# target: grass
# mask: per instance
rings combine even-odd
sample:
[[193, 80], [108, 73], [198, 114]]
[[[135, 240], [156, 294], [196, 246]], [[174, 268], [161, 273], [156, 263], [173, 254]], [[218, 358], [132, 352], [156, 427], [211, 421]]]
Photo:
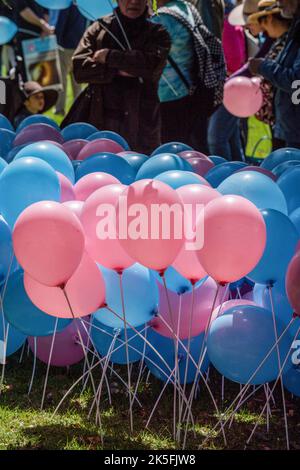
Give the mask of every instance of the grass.
[[[62, 406], [58, 413], [53, 418], [53, 411], [64, 394], [80, 375], [82, 370], [82, 365], [72, 366], [70, 370], [51, 367], [44, 410], [40, 412], [40, 405], [46, 366], [39, 362], [31, 395], [27, 394], [31, 374], [32, 356], [26, 357], [23, 363], [19, 364], [19, 353], [8, 359], [4, 382], [0, 399], [0, 450], [31, 449], [69, 450], [132, 449], [157, 450], [178, 448], [172, 436], [173, 392], [171, 387], [167, 389], [152, 420], [149, 431], [144, 428], [162, 386], [161, 382], [152, 377], [149, 384], [141, 381], [139, 397], [143, 408], [134, 407], [134, 432], [130, 434], [128, 412], [128, 398], [124, 389], [115, 379], [109, 378], [113, 384], [112, 402], [110, 406], [105, 388], [101, 402], [101, 416], [105, 443], [102, 445], [100, 428], [95, 423], [95, 413], [89, 421], [87, 417], [93, 396], [92, 390], [89, 386], [81, 395], [81, 387], [76, 388]], [[259, 391], [253, 400], [241, 409], [234, 419], [232, 426], [226, 433], [229, 449], [243, 449], [264, 403], [263, 396]], [[218, 418], [207, 393], [203, 388], [202, 396], [195, 401], [193, 409], [195, 419], [194, 434], [190, 425], [188, 434], [187, 449], [196, 450], [211, 431]], [[266, 431], [265, 417], [261, 420], [249, 449], [285, 449], [284, 425], [279, 394], [276, 398], [276, 409], [272, 411], [269, 435]], [[287, 404], [291, 444], [291, 448], [299, 448], [300, 415], [298, 398], [291, 402], [288, 396]], [[208, 449], [224, 449], [224, 444], [221, 434], [214, 432], [203, 448]], [[219, 375], [213, 371], [210, 380], [219, 407], [222, 408], [220, 393], [221, 389]], [[239, 391], [239, 387], [226, 381], [224, 408], [229, 404]], [[118, 372], [126, 379], [126, 367], [117, 367]], [[95, 376], [96, 384], [100, 380], [100, 376]]]

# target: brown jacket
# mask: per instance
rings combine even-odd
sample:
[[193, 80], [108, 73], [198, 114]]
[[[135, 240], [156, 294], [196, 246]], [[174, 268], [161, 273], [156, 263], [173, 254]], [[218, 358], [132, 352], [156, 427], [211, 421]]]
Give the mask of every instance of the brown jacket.
[[[88, 83], [89, 87], [84, 93], [89, 101], [88, 112], [84, 112], [83, 120], [78, 115], [78, 121], [84, 120], [94, 125], [99, 129], [112, 130], [119, 133], [126, 139], [133, 150], [148, 154], [160, 144], [160, 126], [158, 88], [158, 82], [165, 66], [170, 47], [170, 39], [168, 33], [162, 26], [147, 21], [146, 14], [136, 20], [130, 20], [123, 16], [117, 10], [131, 47], [124, 51], [115, 39], [102, 27], [101, 23], [126, 47], [126, 42], [116, 18], [112, 15], [101, 19], [92, 24], [85, 33], [73, 57], [73, 64], [75, 79], [80, 83]], [[106, 48], [110, 50], [105, 65], [93, 62], [92, 58], [96, 50]], [[136, 78], [123, 77], [119, 75], [119, 71], [126, 72]]]

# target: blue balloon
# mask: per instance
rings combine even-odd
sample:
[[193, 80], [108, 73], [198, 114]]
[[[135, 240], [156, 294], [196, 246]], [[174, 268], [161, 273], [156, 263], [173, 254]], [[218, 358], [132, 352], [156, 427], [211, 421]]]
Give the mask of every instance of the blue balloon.
[[14, 128], [10, 121], [4, 115], [0, 113], [0, 129], [6, 129], [14, 132]]
[[219, 165], [223, 163], [227, 163], [228, 161], [224, 158], [220, 156], [209, 156], [209, 159], [213, 161], [212, 162], [216, 165], [215, 166]]
[[14, 159], [15, 157], [20, 151], [21, 150], [26, 147], [27, 144], [25, 144], [23, 145], [14, 147], [10, 150], [5, 159], [7, 163], [11, 163]]
[[49, 164], [54, 170], [59, 172], [66, 176], [70, 180], [72, 184], [75, 182], [75, 178], [73, 166], [69, 158], [65, 152], [61, 149], [55, 145], [47, 142], [38, 142], [25, 146], [15, 157], [15, 161], [22, 158], [27, 157], [34, 157], [43, 160]]
[[0, 157], [6, 160], [8, 154], [12, 148], [15, 137], [15, 133], [12, 131], [5, 129], [0, 129]]
[[[12, 326], [13, 325], [8, 324], [6, 320], [2, 317], [0, 320], [0, 362], [3, 363], [4, 357], [4, 352], [7, 357], [13, 354], [20, 349], [25, 342], [28, 337]], [[7, 330], [7, 326], [8, 328], [7, 343], [4, 351], [4, 341]]]
[[36, 0], [37, 3], [43, 7], [46, 8], [54, 10], [60, 10], [65, 9], [70, 7], [72, 3], [72, 0]]
[[[287, 373], [283, 375], [283, 382], [284, 386], [289, 392], [298, 397], [300, 397], [300, 369], [299, 365], [293, 365], [287, 372]], [[298, 356], [299, 358], [299, 353]]]
[[[272, 313], [268, 310], [261, 307], [249, 305], [242, 305], [244, 306], [233, 307], [229, 309], [220, 316], [211, 324], [208, 335], [207, 346], [209, 359], [220, 373], [230, 380], [240, 383], [245, 384], [249, 382], [254, 385], [257, 385], [272, 381], [277, 378], [279, 371], [277, 350], [276, 346], [269, 357], [258, 371], [256, 371], [268, 354], [276, 341], [273, 323]], [[285, 334], [278, 345], [282, 364], [290, 348], [291, 340], [289, 335]], [[284, 329], [278, 320], [279, 330]], [[284, 373], [290, 366], [287, 364]], [[255, 371], [255, 376], [250, 380]]]
[[[147, 339], [152, 347], [148, 345], [146, 347], [146, 355], [145, 362], [148, 368], [155, 377], [164, 382], [167, 382], [170, 376], [169, 383], [174, 383], [174, 374], [170, 378], [171, 372], [175, 367], [175, 349], [174, 340], [163, 336], [157, 333], [150, 327], [147, 334]], [[184, 347], [179, 342], [178, 347], [178, 363], [180, 383], [184, 383], [185, 375], [186, 373], [186, 383], [190, 383], [194, 381], [197, 374], [199, 379], [201, 375], [197, 373], [197, 369], [194, 363], [198, 364], [201, 352], [204, 350], [203, 343], [204, 337], [204, 333], [190, 339], [190, 357], [188, 354], [188, 339], [182, 340]], [[209, 361], [206, 354], [202, 364], [201, 371], [203, 373], [207, 371], [209, 365]], [[157, 353], [151, 348], [153, 347], [158, 353]]]
[[273, 151], [275, 152], [270, 153], [268, 157], [264, 159], [261, 165], [261, 167], [272, 171], [277, 165], [286, 161], [295, 160], [300, 160], [300, 149], [292, 148], [290, 148], [286, 147], [288, 148], [283, 148]]
[[17, 27], [15, 23], [6, 17], [2, 16], [0, 16], [0, 29], [1, 33], [0, 40], [0, 46], [1, 46], [8, 43], [13, 39], [17, 32]]
[[126, 160], [129, 164], [134, 170], [137, 173], [140, 168], [149, 158], [149, 157], [143, 154], [136, 153], [132, 152], [131, 154], [122, 155], [121, 157]]
[[285, 198], [282, 192], [275, 182], [265, 175], [254, 171], [244, 171], [232, 175], [225, 179], [218, 187], [218, 191], [223, 195], [238, 195], [243, 197], [254, 203], [258, 209], [274, 209], [287, 215], [287, 206]]
[[[180, 274], [176, 269], [171, 266], [167, 268], [164, 274], [167, 289], [171, 290], [179, 295], [188, 292], [192, 291], [193, 286], [191, 282]], [[163, 286], [163, 282], [162, 278], [157, 271], [151, 270], [156, 280]], [[200, 280], [195, 284], [195, 288], [199, 287], [205, 280]]]
[[[98, 352], [102, 357], [106, 356], [109, 352], [112, 353], [110, 357], [111, 362], [118, 364], [127, 364], [126, 344], [125, 337], [125, 330], [121, 329], [111, 328], [101, 322], [101, 313], [98, 312], [92, 315], [92, 321], [91, 336], [93, 344]], [[144, 349], [145, 325], [134, 328], [143, 336], [138, 335], [132, 328], [127, 328], [126, 330], [128, 345], [128, 352], [129, 362], [131, 363], [141, 360]], [[113, 338], [117, 335], [116, 339]]]
[[134, 181], [135, 177], [135, 172], [131, 166], [123, 159], [116, 155], [112, 153], [104, 153], [102, 152], [87, 158], [79, 166], [76, 171], [76, 179], [77, 181], [84, 176], [91, 173], [96, 172], [104, 172], [114, 176], [125, 185], [129, 185]]
[[199, 178], [196, 174], [189, 171], [185, 171], [179, 170], [180, 171], [173, 170], [169, 170], [171, 171], [166, 171], [153, 178], [156, 180], [158, 180], [167, 184], [174, 189], [176, 189], [186, 185], [193, 184], [204, 184]]
[[[8, 281], [3, 303], [4, 314], [7, 321], [25, 335], [30, 336], [47, 336], [53, 334], [55, 327], [56, 318], [54, 316], [48, 315], [34, 305], [26, 293], [23, 280], [24, 276], [23, 270], [18, 270], [11, 275]], [[57, 332], [61, 331], [71, 323], [72, 319], [59, 319], [57, 325]]]
[[112, 131], [106, 130], [108, 131], [98, 131], [91, 135], [86, 140], [91, 141], [104, 138], [109, 139], [117, 143], [123, 147], [125, 151], [129, 151], [130, 150], [128, 142], [121, 136], [117, 133]]
[[292, 221], [296, 228], [298, 232], [300, 239], [300, 207], [296, 209], [289, 215], [290, 220]]
[[91, 135], [98, 131], [98, 129], [94, 126], [90, 124], [82, 122], [77, 122], [79, 123], [74, 123], [67, 126], [61, 131], [62, 136], [66, 142], [75, 139], [86, 139]]
[[277, 181], [277, 183], [284, 195], [286, 200], [288, 209], [288, 213], [292, 212], [296, 209], [300, 207], [300, 193], [299, 189], [300, 185], [300, 166], [295, 166], [285, 171], [280, 177]]
[[270, 209], [260, 210], [266, 225], [267, 236], [265, 250], [260, 260], [256, 266], [248, 275], [249, 278], [258, 283], [270, 285], [285, 277], [288, 265], [295, 252], [299, 237], [296, 229], [294, 225], [288, 217], [280, 212]]
[[113, 6], [111, 5], [117, 6], [115, 1], [113, 0], [110, 2], [107, 0], [98, 1], [92, 0], [77, 0], [76, 4], [82, 15], [88, 19], [94, 21], [104, 16], [111, 14], [113, 11]]
[[295, 166], [299, 166], [300, 164], [300, 160], [292, 160], [288, 161], [281, 163], [274, 168], [273, 167], [272, 173], [279, 178], [285, 171]]
[[222, 182], [223, 181], [238, 170], [247, 166], [247, 164], [243, 162], [237, 162], [233, 161], [235, 162], [228, 162], [219, 164], [216, 166], [212, 168], [205, 174], [205, 178], [210, 184], [213, 188], [217, 188]]
[[[290, 322], [292, 318], [293, 314], [293, 310], [288, 300], [286, 292], [285, 284], [285, 280], [282, 279], [275, 283], [271, 290], [271, 293], [273, 301], [275, 315], [276, 319], [280, 321], [286, 327]], [[254, 302], [263, 307], [269, 310], [272, 310], [272, 307], [269, 289], [265, 285], [261, 284], [255, 284], [253, 291], [253, 298]], [[300, 319], [297, 317], [287, 331], [294, 337], [300, 325]]]
[[[126, 320], [130, 326], [136, 327], [146, 323], [152, 319], [158, 308], [159, 296], [158, 288], [154, 277], [151, 271], [143, 266], [137, 263], [123, 271], [122, 278], [125, 306], [125, 310]], [[120, 284], [120, 279], [117, 272], [100, 266], [105, 281], [106, 289], [106, 304], [122, 318], [119, 318], [106, 308], [102, 308], [98, 311], [97, 319], [107, 326], [113, 328], [117, 328], [124, 329], [124, 325]]]
[[151, 155], [151, 157], [157, 155], [166, 153], [177, 154], [184, 151], [190, 151], [194, 149], [188, 145], [185, 144], [180, 142], [169, 142], [171, 143], [166, 143], [158, 147]]
[[60, 201], [60, 185], [58, 177], [56, 173], [51, 166], [41, 159], [35, 158], [25, 158], [25, 157], [10, 163], [0, 176], [0, 211], [4, 218], [12, 229], [18, 217], [24, 209], [34, 203], [45, 200]]
[[2, 173], [4, 169], [8, 166], [8, 164], [4, 159], [0, 157], [0, 174]]
[[150, 178], [151, 179], [160, 174], [166, 171], [173, 170], [180, 170], [193, 172], [193, 169], [190, 163], [175, 154], [168, 153], [164, 153], [152, 157], [147, 160], [141, 167], [138, 172], [136, 176], [136, 180], [146, 179]]
[[60, 129], [57, 123], [52, 119], [47, 116], [39, 114], [35, 114], [37, 115], [33, 115], [29, 116], [22, 121], [17, 128], [16, 131], [17, 134], [29, 125], [36, 124], [40, 123], [49, 125], [59, 131], [60, 131]]
[[12, 273], [16, 269], [17, 265], [16, 259], [13, 257], [14, 253], [13, 249], [11, 229], [3, 218], [4, 217], [0, 216], [0, 283], [4, 282], [9, 272]]

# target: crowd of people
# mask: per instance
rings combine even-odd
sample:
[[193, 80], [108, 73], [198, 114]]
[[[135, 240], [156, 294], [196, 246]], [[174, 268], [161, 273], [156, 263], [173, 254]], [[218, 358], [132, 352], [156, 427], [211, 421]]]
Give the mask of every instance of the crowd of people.
[[[64, 117], [62, 127], [77, 121], [89, 122], [99, 128], [116, 131], [128, 140], [130, 147], [147, 155], [162, 142], [181, 141], [204, 153], [222, 156], [229, 160], [244, 160], [247, 126], [245, 120], [232, 115], [222, 103], [222, 93], [225, 81], [237, 76], [260, 76], [263, 95], [263, 105], [256, 115], [257, 119], [269, 125], [272, 132], [272, 144], [274, 149], [286, 146], [300, 148], [300, 104], [294, 98], [300, 79], [300, 0], [190, 0], [156, 0], [155, 5], [144, 0], [119, 0], [114, 13], [91, 23], [80, 12], [75, 4], [64, 10], [46, 10], [34, 0], [9, 0], [10, 7], [2, 3], [0, 15], [9, 17], [17, 24], [18, 32], [10, 44], [2, 48], [0, 66], [8, 71], [23, 54], [22, 41], [29, 38], [56, 34], [59, 50], [62, 86], [60, 92], [48, 90], [29, 80], [22, 59], [19, 68], [23, 86], [23, 101], [16, 111], [14, 118], [16, 126], [28, 115], [44, 112], [55, 104], [55, 112]], [[70, 110], [66, 109], [67, 74], [71, 76], [74, 101]]]

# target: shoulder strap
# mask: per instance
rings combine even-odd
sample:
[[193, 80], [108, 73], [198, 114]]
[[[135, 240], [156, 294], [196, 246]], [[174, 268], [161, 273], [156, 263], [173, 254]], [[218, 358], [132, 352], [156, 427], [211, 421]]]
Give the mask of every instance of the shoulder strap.
[[179, 77], [184, 84], [190, 94], [191, 92], [191, 90], [190, 85], [180, 68], [174, 59], [169, 55], [167, 60], [176, 72]]

